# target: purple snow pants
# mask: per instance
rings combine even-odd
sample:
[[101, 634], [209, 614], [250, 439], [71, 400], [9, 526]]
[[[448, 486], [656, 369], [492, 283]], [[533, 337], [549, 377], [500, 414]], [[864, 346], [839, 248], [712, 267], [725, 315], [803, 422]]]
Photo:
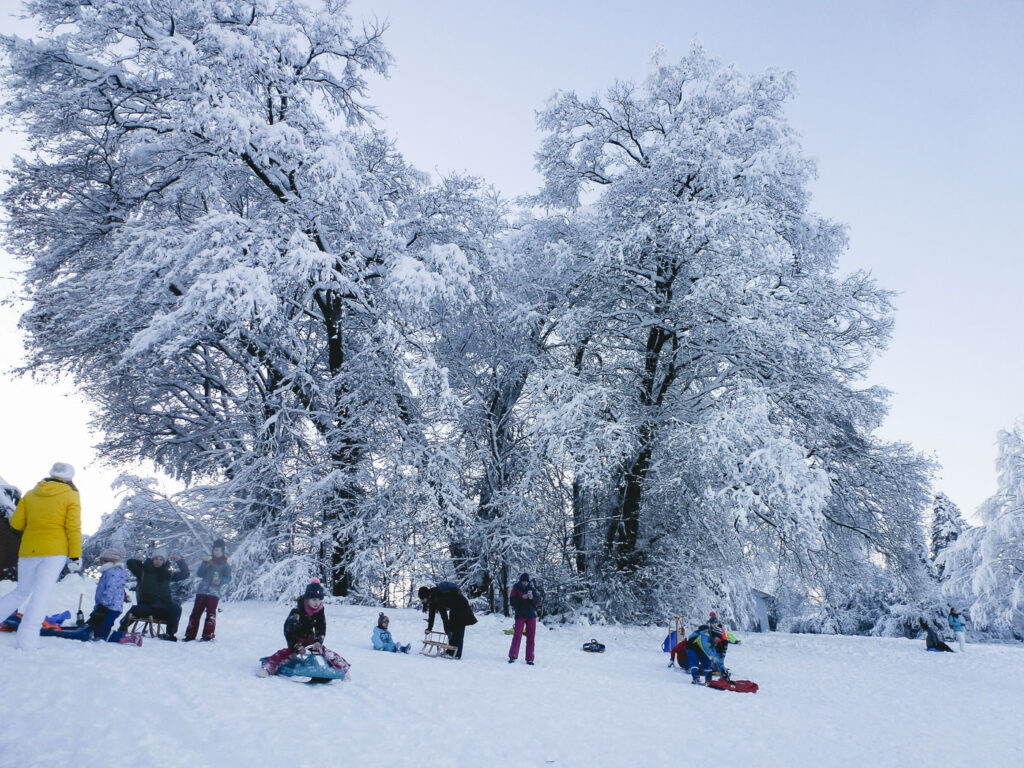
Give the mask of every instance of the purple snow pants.
[[217, 611], [219, 600], [218, 596], [197, 593], [186, 632], [184, 637], [189, 640], [194, 640], [198, 632], [199, 622], [204, 610], [206, 611], [206, 618], [204, 623], [202, 636], [203, 640], [213, 640], [215, 631]]
[[509, 657], [512, 659], [517, 659], [519, 654], [520, 644], [524, 626], [526, 629], [526, 653], [525, 657], [527, 662], [533, 662], [534, 660], [536, 623], [538, 619], [534, 618], [516, 618], [513, 633], [513, 637], [509, 651]]

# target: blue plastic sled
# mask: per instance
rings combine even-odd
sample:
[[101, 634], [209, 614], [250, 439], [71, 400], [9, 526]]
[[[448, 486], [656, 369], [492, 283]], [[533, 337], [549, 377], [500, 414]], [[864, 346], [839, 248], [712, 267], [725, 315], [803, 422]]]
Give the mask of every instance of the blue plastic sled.
[[677, 635], [676, 631], [671, 631], [667, 636], [663, 643], [663, 652], [671, 652], [672, 648], [674, 648], [678, 642]]
[[[290, 660], [281, 666], [276, 674], [286, 677], [310, 677], [309, 683], [328, 683], [334, 679], [345, 679], [345, 671], [330, 666], [324, 658], [317, 654], [309, 654], [305, 658], [297, 657]], [[259, 662], [263, 664], [269, 657], [262, 657]]]

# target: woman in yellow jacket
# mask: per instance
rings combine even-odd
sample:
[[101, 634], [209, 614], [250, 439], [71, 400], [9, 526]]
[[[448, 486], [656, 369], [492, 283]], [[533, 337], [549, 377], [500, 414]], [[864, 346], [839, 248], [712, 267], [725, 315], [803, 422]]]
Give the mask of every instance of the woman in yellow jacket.
[[13, 591], [0, 597], [0, 620], [6, 618], [28, 599], [17, 637], [17, 647], [24, 650], [35, 650], [39, 644], [39, 629], [44, 618], [50, 594], [69, 557], [76, 563], [81, 554], [80, 496], [72, 481], [74, 470], [68, 463], [58, 462], [53, 465], [49, 476], [40, 482], [20, 500], [11, 519], [12, 527], [23, 532], [19, 553], [17, 584]]

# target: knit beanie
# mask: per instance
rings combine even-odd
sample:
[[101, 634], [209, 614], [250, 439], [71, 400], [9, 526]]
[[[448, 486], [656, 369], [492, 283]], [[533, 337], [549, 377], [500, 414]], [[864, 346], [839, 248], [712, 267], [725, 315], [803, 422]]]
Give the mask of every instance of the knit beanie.
[[226, 548], [225, 541], [221, 538], [214, 540], [213, 544], [211, 549], [221, 549], [222, 553], [226, 554]]
[[119, 562], [123, 560], [126, 554], [125, 550], [121, 548], [109, 548], [101, 551], [99, 558], [101, 564], [107, 562]]
[[378, 616], [377, 627], [383, 627], [383, 624], [389, 622], [388, 618], [382, 611]]
[[529, 583], [528, 582], [530, 581], [530, 577], [528, 573], [525, 572], [520, 575], [519, 580], [520, 583], [525, 582]]
[[56, 479], [70, 482], [73, 478], [75, 471], [71, 464], [64, 462], [55, 462], [50, 471], [49, 476]]
[[163, 548], [161, 548], [153, 551], [150, 557], [151, 560], [160, 557], [167, 561], [168, 557], [167, 550]]
[[324, 590], [318, 578], [313, 578], [306, 587], [303, 596], [303, 600], [314, 599], [323, 599], [325, 594]]

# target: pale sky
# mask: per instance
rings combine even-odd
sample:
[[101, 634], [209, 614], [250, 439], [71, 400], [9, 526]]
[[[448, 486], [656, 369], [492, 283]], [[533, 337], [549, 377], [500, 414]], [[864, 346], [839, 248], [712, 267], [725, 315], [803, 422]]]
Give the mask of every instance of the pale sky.
[[[898, 291], [896, 326], [890, 349], [874, 364], [869, 381], [894, 390], [890, 415], [880, 434], [885, 438], [908, 441], [943, 464], [936, 482], [968, 516], [996, 489], [994, 435], [1024, 415], [1024, 317], [1020, 296], [1024, 278], [1024, 36], [1024, 2], [802, 2], [651, 0], [616, 3], [586, 0], [496, 2], [484, 0], [355, 0], [354, 16], [387, 18], [391, 24], [384, 40], [397, 60], [390, 79], [373, 81], [372, 98], [407, 159], [426, 171], [465, 171], [484, 177], [507, 196], [534, 192], [539, 182], [532, 159], [540, 140], [533, 119], [555, 88], [591, 94], [619, 79], [642, 80], [653, 51], [661, 45], [670, 57], [680, 57], [699, 38], [711, 54], [748, 72], [773, 67], [795, 71], [800, 91], [788, 114], [820, 168], [813, 208], [849, 226], [851, 246], [842, 270], [870, 269], [884, 287]], [[14, 310], [0, 307], [0, 475], [26, 490], [44, 474], [55, 459], [70, 461], [78, 468], [87, 530], [115, 503], [107, 487], [118, 470], [103, 468], [91, 452], [86, 406], [60, 388], [12, 379], [7, 370], [21, 352]], [[15, 288], [12, 259], [0, 253], [0, 296]], [[8, 128], [0, 136], [0, 163], [6, 166], [15, 143]], [[0, 17], [18, 6], [13, 0], [0, 0]]]

